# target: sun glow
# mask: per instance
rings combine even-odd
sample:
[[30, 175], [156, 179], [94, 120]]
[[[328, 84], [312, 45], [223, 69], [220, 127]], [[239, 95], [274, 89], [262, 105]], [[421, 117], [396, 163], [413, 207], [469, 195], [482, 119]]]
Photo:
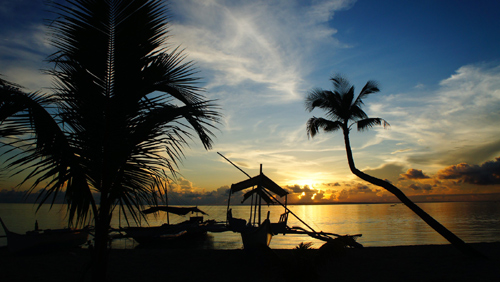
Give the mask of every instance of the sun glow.
[[310, 179], [303, 179], [301, 180], [295, 180], [294, 183], [295, 185], [299, 185], [300, 187], [305, 188], [306, 186], [310, 188], [310, 189], [314, 189], [313, 188], [314, 183], [316, 182]]

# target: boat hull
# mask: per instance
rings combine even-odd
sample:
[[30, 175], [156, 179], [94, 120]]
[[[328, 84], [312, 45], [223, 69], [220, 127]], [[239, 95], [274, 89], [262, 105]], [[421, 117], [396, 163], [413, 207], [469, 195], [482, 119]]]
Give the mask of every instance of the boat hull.
[[5, 231], [7, 239], [7, 247], [9, 251], [14, 252], [46, 251], [76, 247], [86, 243], [88, 240], [89, 232], [89, 228], [77, 229], [68, 228], [62, 229], [50, 229], [29, 231], [24, 234], [15, 233], [9, 230], [0, 217], [0, 221]]
[[243, 243], [244, 249], [251, 249], [264, 247], [268, 247], [272, 239], [273, 233], [271, 229], [271, 225], [268, 219], [265, 219], [259, 227], [252, 227], [248, 226], [243, 230], [240, 231]]
[[199, 222], [187, 221], [174, 225], [164, 224], [160, 226], [144, 227], [132, 227], [122, 228], [128, 238], [130, 237], [140, 244], [168, 244], [174, 241], [180, 240], [203, 239], [207, 234], [207, 227], [210, 225], [211, 221]]
[[20, 234], [12, 232], [7, 232], [7, 244], [9, 251], [14, 252], [41, 251], [70, 248], [79, 246], [87, 242], [89, 233], [88, 230], [59, 229], [57, 230], [31, 231], [26, 234]]

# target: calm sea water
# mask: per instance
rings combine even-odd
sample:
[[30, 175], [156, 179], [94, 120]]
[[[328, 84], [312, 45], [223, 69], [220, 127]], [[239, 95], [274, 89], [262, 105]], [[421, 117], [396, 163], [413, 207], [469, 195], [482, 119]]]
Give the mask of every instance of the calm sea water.
[[[449, 243], [432, 229], [403, 204], [349, 204], [347, 205], [294, 205], [289, 207], [293, 212], [315, 230], [340, 234], [363, 234], [357, 241], [366, 246], [386, 246], [436, 244], [445, 244]], [[470, 243], [483, 242], [500, 242], [500, 203], [494, 202], [460, 202], [458, 203], [422, 203], [418, 205], [463, 240]], [[11, 231], [22, 233], [33, 229], [35, 220], [39, 223], [40, 228], [61, 228], [67, 226], [67, 220], [64, 205], [56, 205], [50, 210], [46, 206], [36, 213], [36, 206], [32, 204], [0, 204], [0, 216]], [[209, 233], [208, 240], [197, 247], [219, 249], [237, 249], [242, 247], [241, 239], [238, 233], [228, 232], [221, 233]], [[302, 242], [312, 242], [314, 247], [319, 248], [323, 242], [304, 235], [287, 234], [274, 236], [271, 242], [271, 248], [282, 249], [288, 249], [293, 248]], [[226, 206], [199, 206], [199, 208], [209, 214], [205, 218], [225, 221]], [[233, 216], [248, 219], [250, 207], [246, 206], [233, 206]], [[271, 221], [277, 221], [284, 208], [277, 206], [263, 208], [264, 214], [269, 210]], [[122, 239], [113, 242], [113, 248], [134, 248], [137, 244], [131, 239]], [[159, 225], [166, 221], [166, 214], [155, 217], [151, 215], [149, 219], [149, 225]], [[126, 226], [122, 216], [116, 213], [112, 222], [113, 227]], [[189, 218], [170, 214], [170, 223], [180, 222]], [[288, 225], [306, 227], [290, 215]], [[6, 238], [0, 238], [0, 246], [7, 245]], [[4, 230], [0, 228], [0, 235], [5, 235]]]

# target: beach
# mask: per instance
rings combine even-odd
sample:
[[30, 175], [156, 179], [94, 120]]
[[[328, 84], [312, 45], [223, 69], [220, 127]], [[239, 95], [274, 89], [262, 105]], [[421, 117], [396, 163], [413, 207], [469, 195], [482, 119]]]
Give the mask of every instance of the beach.
[[[347, 249], [345, 254], [325, 257], [321, 255], [318, 249], [297, 250], [291, 249], [263, 250], [250, 252], [243, 250], [165, 249], [156, 248], [111, 250], [109, 261], [109, 281], [280, 281], [500, 281], [500, 243], [476, 243], [471, 245], [489, 258], [488, 260], [468, 258], [450, 245], [430, 245], [383, 247], [368, 247], [356, 249]], [[75, 249], [46, 253], [17, 255], [9, 253], [5, 247], [0, 249], [0, 281], [6, 282], [15, 281], [90, 281], [90, 273], [85, 271], [89, 262], [89, 249]]]

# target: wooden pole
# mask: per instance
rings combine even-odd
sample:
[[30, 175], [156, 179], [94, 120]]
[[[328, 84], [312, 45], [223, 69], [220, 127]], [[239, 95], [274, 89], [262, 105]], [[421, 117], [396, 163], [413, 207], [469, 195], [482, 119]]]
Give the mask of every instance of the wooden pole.
[[[258, 226], [260, 226], [261, 222], [261, 207], [262, 197], [260, 195], [263, 189], [262, 186], [262, 177], [260, 178], [261, 179], [259, 184], [258, 187], [259, 191], [258, 189], [259, 198], [258, 196], [259, 204], [259, 210], [258, 217], [259, 215], [258, 222]], [[262, 164], [260, 164], [260, 175], [262, 176], [262, 168]]]
[[243, 173], [250, 178], [252, 177], [240, 168], [237, 166], [232, 162], [220, 153], [218, 151], [217, 153], [231, 164]]
[[229, 189], [229, 193], [228, 202], [226, 213], [226, 225], [228, 225], [229, 224], [228, 219], [229, 212], [230, 206], [230, 204], [231, 192], [232, 194], [231, 189]]

